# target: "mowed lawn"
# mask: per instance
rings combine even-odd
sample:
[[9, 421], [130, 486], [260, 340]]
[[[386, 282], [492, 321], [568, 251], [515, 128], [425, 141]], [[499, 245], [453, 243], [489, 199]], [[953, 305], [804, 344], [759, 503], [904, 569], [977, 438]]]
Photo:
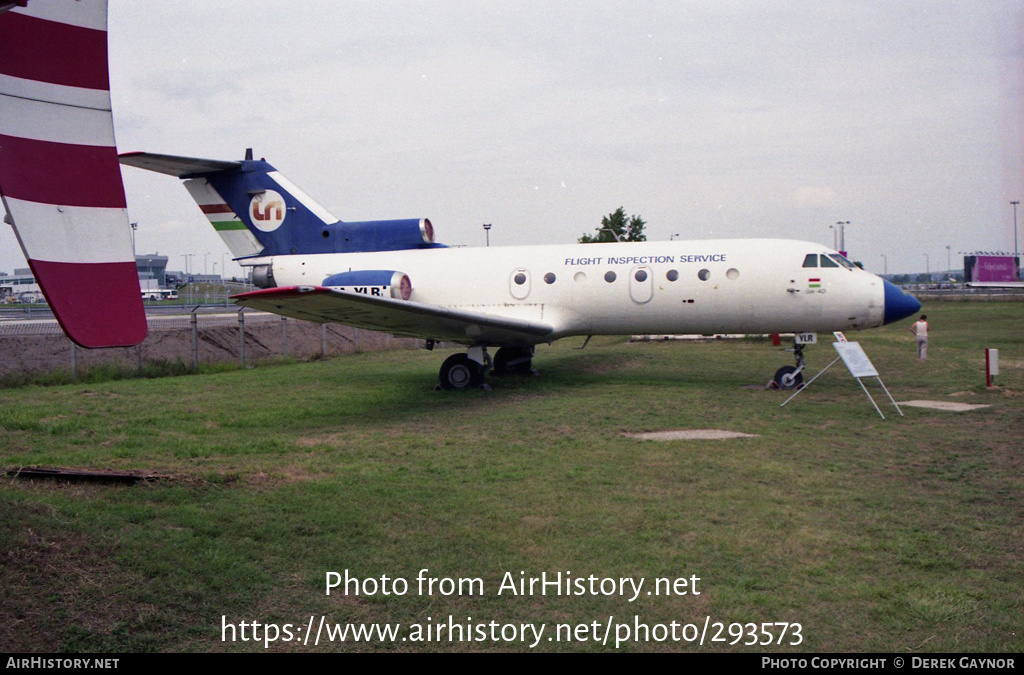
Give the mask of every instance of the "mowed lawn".
[[[763, 389], [773, 371], [793, 358], [766, 340], [642, 343], [597, 337], [581, 352], [582, 338], [537, 348], [537, 378], [492, 380], [493, 390], [464, 393], [433, 391], [444, 350], [363, 354], [310, 363], [155, 379], [0, 390], [0, 467], [50, 466], [145, 472], [162, 477], [153, 483], [125, 487], [0, 478], [0, 651], [619, 651], [900, 652], [1021, 651], [1024, 598], [1024, 303], [947, 303], [926, 305], [932, 332], [929, 362], [918, 363], [908, 321], [847, 337], [860, 341], [897, 401], [928, 399], [990, 406], [964, 413], [905, 407], [901, 418], [874, 380], [865, 383], [887, 418], [882, 420], [840, 362], [782, 409], [787, 393]], [[642, 593], [525, 594], [498, 592], [506, 576], [645, 580]], [[412, 626], [450, 622], [545, 627], [544, 639], [451, 639], [451, 630], [416, 640]], [[400, 623], [397, 638], [304, 643], [308, 624]], [[719, 428], [754, 436], [727, 440], [639, 441], [624, 433]], [[242, 641], [237, 627], [242, 621], [292, 626], [292, 640]], [[480, 581], [449, 593], [420, 593], [415, 579], [424, 568], [427, 578]], [[377, 586], [325, 595], [325, 576], [346, 571]], [[985, 389], [984, 347], [1000, 348], [1003, 368], [995, 389]], [[809, 377], [836, 358], [829, 336], [809, 350]], [[703, 644], [656, 631], [636, 636], [638, 624], [682, 634], [685, 625], [708, 626]], [[748, 645], [747, 624], [770, 623], [771, 644]], [[652, 593], [657, 579], [689, 580], [670, 593]], [[554, 640], [558, 626], [590, 627]], [[395, 594], [394, 579], [408, 580], [408, 592]]]

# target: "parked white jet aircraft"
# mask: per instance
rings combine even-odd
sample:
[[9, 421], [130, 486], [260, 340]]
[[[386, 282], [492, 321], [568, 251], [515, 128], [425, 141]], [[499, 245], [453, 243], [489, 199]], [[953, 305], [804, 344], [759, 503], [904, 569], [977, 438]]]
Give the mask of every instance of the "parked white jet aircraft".
[[[879, 326], [915, 313], [921, 305], [889, 282], [857, 268], [836, 252], [811, 242], [767, 239], [688, 241], [451, 249], [435, 242], [432, 224], [426, 219], [342, 223], [263, 160], [254, 160], [249, 152], [242, 161], [224, 161], [139, 153], [122, 154], [120, 162], [179, 177], [240, 263], [252, 268], [254, 284], [265, 289], [235, 297], [239, 304], [305, 320], [332, 322], [466, 345], [469, 351], [449, 357], [440, 368], [440, 385], [448, 390], [478, 387], [490, 367], [498, 374], [529, 372], [535, 345], [570, 336], [648, 333], [763, 333], [847, 330]], [[146, 333], [131, 248], [125, 200], [114, 143], [107, 76], [105, 0], [30, 0], [0, 6], [0, 194], [26, 256], [61, 324], [72, 339], [86, 347], [136, 344]], [[794, 384], [792, 366], [776, 374], [787, 385]], [[493, 362], [486, 350], [497, 347]]]

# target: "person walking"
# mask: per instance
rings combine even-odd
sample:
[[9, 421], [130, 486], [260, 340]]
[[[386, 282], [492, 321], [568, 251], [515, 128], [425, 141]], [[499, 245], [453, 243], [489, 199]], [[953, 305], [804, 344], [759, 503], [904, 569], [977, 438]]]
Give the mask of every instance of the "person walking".
[[928, 334], [928, 325], [926, 315], [922, 314], [919, 320], [910, 327], [910, 331], [914, 334], [917, 347], [919, 361], [925, 361], [927, 356]]

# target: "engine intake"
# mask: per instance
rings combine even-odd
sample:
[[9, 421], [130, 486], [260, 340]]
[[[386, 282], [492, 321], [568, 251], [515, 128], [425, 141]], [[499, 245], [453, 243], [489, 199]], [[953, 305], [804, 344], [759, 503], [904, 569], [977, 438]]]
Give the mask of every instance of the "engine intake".
[[350, 222], [340, 222], [324, 226], [321, 232], [322, 252], [370, 252], [442, 247], [443, 245], [435, 243], [433, 227], [429, 219], [414, 219]]
[[252, 282], [255, 287], [264, 289], [271, 288], [275, 288], [277, 285], [274, 279], [273, 269], [271, 264], [253, 266], [252, 271]]
[[412, 292], [412, 285], [409, 276], [401, 272], [390, 270], [363, 270], [339, 273], [329, 276], [323, 281], [322, 285], [333, 289], [375, 296], [409, 300]]

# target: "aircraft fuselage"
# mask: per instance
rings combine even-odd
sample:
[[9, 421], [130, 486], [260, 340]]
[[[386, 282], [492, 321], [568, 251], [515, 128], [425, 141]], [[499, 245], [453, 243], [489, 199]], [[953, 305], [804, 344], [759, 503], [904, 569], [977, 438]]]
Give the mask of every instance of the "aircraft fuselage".
[[[252, 261], [272, 265], [275, 286], [319, 286], [338, 272], [365, 270], [394, 270], [407, 274], [412, 283], [411, 302], [549, 324], [555, 331], [533, 342], [548, 342], [565, 336], [649, 333], [760, 333], [830, 331], [867, 328], [882, 325], [886, 316], [884, 280], [861, 269], [839, 266], [805, 267], [807, 256], [835, 253], [820, 244], [792, 240], [746, 239], [439, 249], [282, 256]], [[374, 289], [350, 289], [354, 292], [370, 292]]]

